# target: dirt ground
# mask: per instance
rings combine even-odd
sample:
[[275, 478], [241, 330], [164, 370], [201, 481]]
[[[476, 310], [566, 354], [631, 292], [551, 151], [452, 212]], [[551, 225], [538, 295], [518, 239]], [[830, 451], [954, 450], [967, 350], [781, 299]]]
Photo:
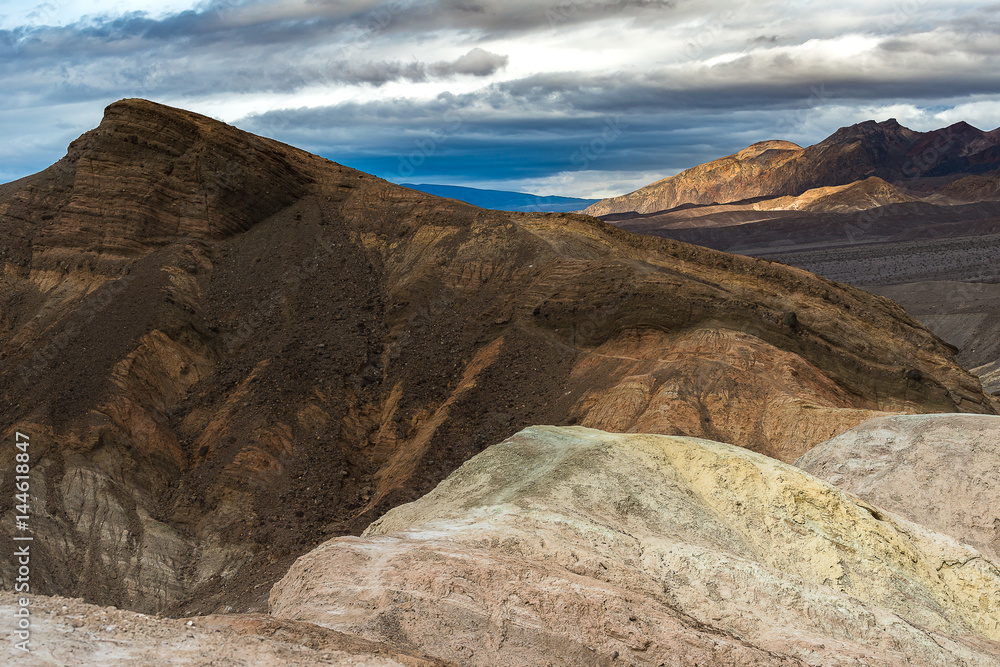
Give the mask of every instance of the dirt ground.
[[4, 642], [0, 661], [11, 665], [84, 667], [130, 665], [156, 667], [166, 664], [231, 666], [248, 665], [354, 665], [361, 667], [444, 667], [447, 663], [395, 650], [390, 647], [306, 623], [279, 621], [265, 615], [237, 615], [171, 619], [87, 604], [78, 599], [42, 596], [31, 596], [31, 627], [27, 653], [16, 648], [12, 628], [17, 599], [13, 593], [4, 592], [0, 594], [0, 615], [9, 625], [3, 629]]

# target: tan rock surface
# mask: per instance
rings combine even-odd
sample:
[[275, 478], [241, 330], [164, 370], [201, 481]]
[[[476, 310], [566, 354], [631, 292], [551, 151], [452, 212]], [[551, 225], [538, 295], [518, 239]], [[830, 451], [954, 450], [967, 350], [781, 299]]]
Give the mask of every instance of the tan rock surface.
[[271, 593], [272, 614], [418, 649], [466, 665], [821, 665], [996, 665], [1000, 654], [1000, 567], [962, 544], [879, 509], [793, 467], [743, 449], [702, 440], [664, 436], [611, 434], [579, 427], [531, 427], [469, 461], [423, 499], [395, 509], [371, 525], [362, 536], [333, 539], [299, 559]]
[[897, 188], [877, 177], [870, 178], [845, 185], [815, 188], [796, 196], [782, 196], [740, 203], [692, 206], [683, 206], [665, 211], [635, 216], [613, 215], [606, 218], [625, 229], [642, 233], [651, 233], [671, 229], [727, 227], [749, 224], [781, 218], [784, 212], [858, 212], [890, 204], [915, 201], [914, 197], [905, 194]]
[[689, 203], [696, 204], [723, 203], [765, 195], [790, 195], [798, 193], [767, 190], [769, 183], [767, 176], [778, 171], [780, 167], [801, 154], [804, 150], [794, 143], [783, 141], [767, 141], [754, 144], [735, 154], [694, 167], [674, 176], [668, 177], [629, 194], [602, 200], [585, 209], [585, 213], [596, 216], [627, 212], [650, 213], [664, 210]]
[[798, 467], [872, 503], [974, 547], [996, 563], [1000, 560], [1000, 418], [968, 415], [936, 415], [932, 416], [898, 416], [873, 419], [815, 447], [795, 462]]
[[[776, 205], [788, 210], [803, 210], [817, 212], [854, 212], [872, 209], [886, 205], [916, 201], [917, 198], [906, 194], [883, 179], [876, 177], [871, 177], [845, 185], [817, 188], [807, 191], [786, 204], [783, 199], [773, 200]], [[767, 203], [762, 202], [762, 208], [767, 207]]]
[[[882, 413], [876, 410], [843, 408], [852, 402], [844, 390], [808, 362], [748, 333], [701, 328], [675, 338], [655, 331], [647, 331], [610, 340], [575, 365], [571, 377], [575, 386], [584, 388], [578, 404], [584, 415], [580, 425], [612, 432], [694, 435], [724, 442], [749, 443], [753, 450], [790, 462], [812, 445]], [[759, 415], [759, 419], [748, 420], [746, 415]]]

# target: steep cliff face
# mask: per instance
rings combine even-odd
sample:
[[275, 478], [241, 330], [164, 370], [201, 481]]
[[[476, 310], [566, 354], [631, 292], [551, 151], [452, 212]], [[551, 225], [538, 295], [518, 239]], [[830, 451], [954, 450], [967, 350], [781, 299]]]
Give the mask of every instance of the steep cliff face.
[[869, 121], [840, 129], [822, 142], [806, 148], [800, 148], [787, 142], [773, 141], [756, 144], [739, 153], [698, 166], [625, 195], [602, 200], [583, 211], [596, 216], [633, 212], [642, 214], [663, 211], [686, 204], [726, 203], [762, 197], [796, 196], [815, 188], [846, 185], [874, 177], [893, 183], [920, 184], [925, 179], [954, 179], [965, 174], [982, 174], [1000, 166], [1000, 131], [985, 132], [964, 123], [929, 132], [914, 132], [892, 119], [882, 122]]
[[[252, 135], [228, 131], [215, 121], [181, 110], [165, 111], [164, 107], [139, 99], [110, 105], [100, 126], [72, 143], [64, 160], [31, 179], [0, 203], [5, 229], [31, 229], [33, 270], [55, 269], [72, 254], [74, 262], [135, 258], [182, 236], [194, 240], [221, 239], [246, 230], [295, 201], [305, 192], [311, 178], [288, 159], [286, 147]], [[22, 232], [18, 249], [20, 257], [28, 250]]]
[[1000, 656], [1000, 567], [973, 549], [874, 506], [790, 466], [743, 449], [702, 440], [662, 436], [611, 434], [584, 428], [531, 427], [476, 456], [420, 501], [396, 508], [370, 526], [361, 537], [333, 539], [301, 558], [271, 592], [272, 614], [277, 618], [309, 622], [377, 641], [394, 641], [464, 665], [882, 665], [992, 665]]
[[[482, 448], [534, 423], [581, 424], [619, 430], [709, 436], [792, 461], [813, 445], [879, 413], [994, 410], [977, 381], [953, 363], [952, 350], [887, 300], [787, 267], [624, 232], [585, 216], [500, 213], [423, 195], [204, 117], [139, 100], [112, 104], [102, 125], [73, 144], [66, 158], [48, 170], [0, 189], [0, 229], [10, 241], [0, 258], [0, 403], [6, 438], [16, 429], [31, 436], [37, 562], [32, 581], [42, 592], [81, 595], [91, 601], [142, 610], [200, 611], [261, 608], [270, 585], [300, 555], [328, 537], [359, 532], [384, 511], [422, 495]], [[9, 585], [10, 562], [0, 568]]]

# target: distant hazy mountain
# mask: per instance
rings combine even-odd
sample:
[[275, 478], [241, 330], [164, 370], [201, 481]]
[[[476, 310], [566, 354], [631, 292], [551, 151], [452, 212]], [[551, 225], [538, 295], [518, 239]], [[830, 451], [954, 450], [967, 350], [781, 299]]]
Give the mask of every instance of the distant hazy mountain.
[[480, 189], [458, 186], [430, 184], [402, 184], [403, 186], [429, 194], [454, 199], [487, 209], [528, 212], [565, 212], [580, 211], [597, 202], [597, 199], [585, 199], [557, 196], [542, 196], [526, 193]]

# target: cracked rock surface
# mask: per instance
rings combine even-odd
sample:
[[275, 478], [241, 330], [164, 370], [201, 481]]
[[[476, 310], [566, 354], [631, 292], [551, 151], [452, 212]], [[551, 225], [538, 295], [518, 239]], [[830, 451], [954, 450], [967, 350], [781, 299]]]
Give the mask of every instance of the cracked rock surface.
[[[35, 667], [60, 666], [114, 667], [127, 664], [142, 667], [159, 667], [163, 665], [215, 665], [221, 667], [244, 665], [288, 665], [294, 667], [318, 665], [353, 665], [359, 667], [450, 667], [445, 663], [305, 623], [279, 621], [264, 615], [227, 615], [172, 619], [87, 604], [78, 599], [31, 595], [31, 626], [28, 652], [18, 650], [12, 641], [5, 641], [0, 650], [0, 659], [3, 663]], [[0, 616], [12, 619], [18, 607], [17, 595], [3, 591], [0, 595]]]
[[872, 503], [974, 547], [996, 562], [1000, 560], [1000, 417], [947, 414], [884, 417], [870, 420], [814, 448], [795, 462], [798, 467]]

